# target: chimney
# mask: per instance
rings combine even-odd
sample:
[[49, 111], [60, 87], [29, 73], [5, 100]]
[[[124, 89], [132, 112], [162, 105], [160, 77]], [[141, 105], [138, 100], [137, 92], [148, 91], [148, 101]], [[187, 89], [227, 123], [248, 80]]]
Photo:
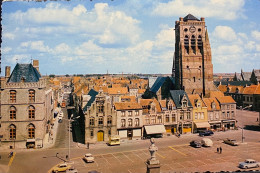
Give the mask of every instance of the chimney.
[[5, 69], [5, 77], [8, 78], [10, 77], [10, 71], [11, 67], [10, 66], [6, 66]]
[[40, 73], [39, 70], [39, 60], [33, 60], [33, 67], [36, 68], [39, 73]]
[[179, 21], [183, 21], [183, 17], [179, 17]]
[[203, 17], [201, 17], [201, 21], [205, 21], [205, 18]]

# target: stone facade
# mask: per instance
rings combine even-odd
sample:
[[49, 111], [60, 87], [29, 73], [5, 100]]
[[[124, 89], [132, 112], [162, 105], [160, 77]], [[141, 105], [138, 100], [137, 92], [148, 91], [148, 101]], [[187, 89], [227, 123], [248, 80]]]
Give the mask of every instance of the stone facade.
[[52, 90], [46, 87], [46, 81], [44, 78], [40, 78], [38, 82], [28, 82], [24, 81], [18, 82], [9, 82], [10, 73], [6, 71], [7, 75], [3, 78], [1, 78], [1, 105], [0, 103], [1, 111], [1, 125], [0, 130], [3, 136], [1, 143], [2, 147], [9, 148], [25, 148], [30, 143], [35, 145], [35, 147], [42, 147], [43, 143], [44, 136], [49, 132], [50, 128], [50, 122], [53, 117], [53, 99]]
[[173, 62], [172, 76], [175, 77], [176, 83], [176, 89], [180, 89], [184, 90], [189, 94], [197, 93], [205, 95], [211, 90], [217, 90], [213, 83], [213, 66], [212, 61], [210, 44], [204, 18], [198, 19], [190, 14], [184, 18], [180, 17], [179, 21], [175, 21], [175, 41], [176, 39], [175, 48], [175, 52]]

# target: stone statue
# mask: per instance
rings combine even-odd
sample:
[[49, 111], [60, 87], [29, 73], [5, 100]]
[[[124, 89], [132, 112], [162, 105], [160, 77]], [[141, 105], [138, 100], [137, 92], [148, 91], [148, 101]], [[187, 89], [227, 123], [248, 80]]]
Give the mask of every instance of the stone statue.
[[156, 155], [155, 155], [158, 150], [158, 146], [157, 148], [154, 143], [155, 143], [155, 142], [154, 138], [151, 138], [150, 140], [151, 144], [149, 148], [150, 154], [151, 154], [151, 158], [147, 160], [147, 162], [150, 166], [151, 165], [159, 164], [159, 160], [156, 159]]

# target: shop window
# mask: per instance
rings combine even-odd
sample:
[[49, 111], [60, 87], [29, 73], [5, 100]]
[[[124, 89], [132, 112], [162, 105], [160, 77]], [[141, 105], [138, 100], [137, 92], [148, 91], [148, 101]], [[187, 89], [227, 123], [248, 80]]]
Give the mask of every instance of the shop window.
[[16, 108], [13, 106], [11, 106], [10, 109], [10, 119], [16, 119]]
[[35, 126], [32, 124], [31, 123], [28, 127], [28, 138], [31, 139], [35, 138]]
[[11, 140], [17, 139], [16, 138], [16, 126], [12, 124], [12, 125], [9, 126], [9, 136]]
[[16, 91], [15, 90], [11, 90], [10, 93], [10, 101], [11, 103], [15, 103], [16, 101]]
[[35, 90], [29, 90], [29, 102], [35, 102]]
[[35, 108], [33, 106], [29, 106], [28, 115], [29, 113], [29, 119], [35, 119]]

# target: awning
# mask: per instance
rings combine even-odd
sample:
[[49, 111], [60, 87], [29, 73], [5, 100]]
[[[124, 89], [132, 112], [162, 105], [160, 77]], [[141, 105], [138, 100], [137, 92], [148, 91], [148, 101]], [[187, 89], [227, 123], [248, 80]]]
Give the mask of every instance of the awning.
[[27, 139], [27, 142], [35, 142], [35, 139]]
[[198, 122], [194, 124], [197, 126], [195, 127], [200, 128], [210, 128], [210, 124], [207, 122]]
[[152, 125], [150, 126], [144, 126], [147, 134], [157, 134], [166, 133], [166, 131], [164, 125]]

